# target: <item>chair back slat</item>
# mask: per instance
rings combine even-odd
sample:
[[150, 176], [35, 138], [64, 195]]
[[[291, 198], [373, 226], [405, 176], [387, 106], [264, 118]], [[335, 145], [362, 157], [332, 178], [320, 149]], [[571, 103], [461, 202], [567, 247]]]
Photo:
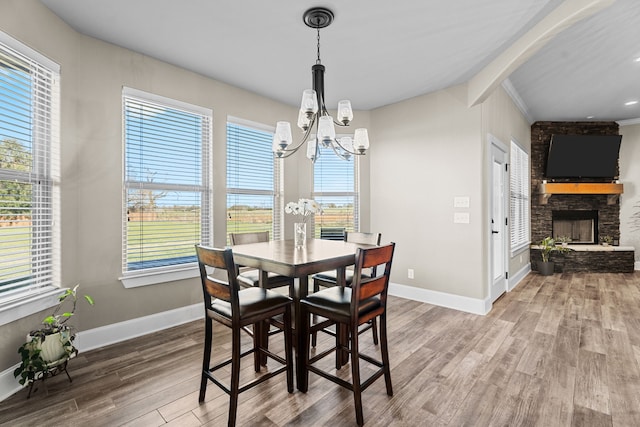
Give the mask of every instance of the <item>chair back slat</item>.
[[329, 240], [337, 240], [342, 241], [346, 238], [344, 237], [345, 233], [345, 227], [321, 227], [320, 234], [320, 239]]
[[236, 233], [229, 233], [231, 245], [252, 244], [250, 243], [269, 242], [269, 231], [264, 231], [262, 232]]
[[346, 242], [361, 244], [380, 245], [381, 237], [381, 233], [374, 233], [352, 232], [346, 231], [344, 238]]
[[[238, 312], [239, 302], [238, 297], [239, 285], [237, 281], [236, 267], [231, 248], [219, 249], [206, 247], [196, 244], [196, 248], [203, 292], [205, 309], [210, 308], [212, 299], [220, 299], [231, 303], [234, 315]], [[227, 281], [213, 276], [215, 269], [224, 270]]]
[[[383, 306], [386, 304], [386, 300], [388, 289], [391, 266], [395, 247], [395, 242], [387, 245], [369, 248], [359, 248], [356, 255], [356, 264], [354, 274], [351, 309], [354, 316], [358, 313], [359, 301], [379, 295]], [[371, 278], [362, 278], [362, 269], [371, 268], [384, 265], [384, 274]]]

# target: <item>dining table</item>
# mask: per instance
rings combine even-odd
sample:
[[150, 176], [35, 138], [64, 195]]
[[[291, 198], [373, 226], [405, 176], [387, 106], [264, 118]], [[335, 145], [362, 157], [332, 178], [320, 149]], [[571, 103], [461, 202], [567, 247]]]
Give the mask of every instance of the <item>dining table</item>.
[[[299, 302], [309, 294], [309, 276], [321, 272], [335, 269], [337, 273], [337, 286], [345, 286], [345, 271], [348, 266], [355, 264], [355, 257], [357, 249], [373, 246], [342, 241], [318, 239], [306, 239], [304, 246], [296, 246], [294, 240], [273, 240], [265, 242], [237, 245], [231, 246], [236, 264], [255, 268], [260, 271], [260, 287], [265, 283], [270, 272], [298, 279], [292, 296], [294, 303], [294, 320], [296, 385], [299, 391], [307, 392], [308, 387], [304, 364], [308, 350], [308, 338], [301, 332], [305, 313]], [[336, 356], [337, 366], [343, 366], [348, 360], [348, 352], [338, 352]], [[346, 327], [341, 330], [342, 340], [346, 342]]]

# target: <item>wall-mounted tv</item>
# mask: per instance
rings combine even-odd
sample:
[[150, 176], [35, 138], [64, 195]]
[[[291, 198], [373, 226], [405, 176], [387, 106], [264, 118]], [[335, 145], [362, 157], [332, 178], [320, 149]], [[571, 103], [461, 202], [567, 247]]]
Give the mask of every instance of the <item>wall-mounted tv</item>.
[[553, 134], [551, 141], [547, 160], [546, 177], [551, 179], [556, 178], [616, 178], [618, 174], [618, 159], [622, 135], [557, 135]]

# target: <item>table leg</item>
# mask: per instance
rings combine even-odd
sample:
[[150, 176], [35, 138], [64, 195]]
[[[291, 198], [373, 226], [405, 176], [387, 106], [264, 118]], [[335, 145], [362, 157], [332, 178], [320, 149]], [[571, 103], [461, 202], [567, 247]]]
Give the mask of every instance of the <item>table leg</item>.
[[309, 348], [309, 335], [303, 330], [305, 318], [302, 316], [308, 316], [307, 311], [300, 305], [300, 300], [308, 295], [308, 276], [299, 277], [299, 285], [297, 290], [294, 294], [295, 319], [296, 339], [297, 343], [296, 348], [296, 380], [297, 388], [302, 392], [308, 391], [308, 377], [305, 365]]

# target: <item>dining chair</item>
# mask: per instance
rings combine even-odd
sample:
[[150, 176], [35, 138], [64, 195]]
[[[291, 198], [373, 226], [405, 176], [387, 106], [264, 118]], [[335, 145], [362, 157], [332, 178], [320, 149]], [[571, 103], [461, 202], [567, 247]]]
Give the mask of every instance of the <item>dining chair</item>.
[[[204, 402], [208, 381], [212, 381], [230, 396], [228, 426], [234, 426], [236, 422], [238, 395], [280, 373], [286, 372], [288, 393], [293, 393], [293, 374], [291, 308], [293, 302], [291, 298], [271, 290], [255, 287], [240, 289], [232, 249], [217, 249], [196, 245], [196, 249], [202, 285], [205, 311], [205, 340], [199, 401]], [[273, 359], [284, 366], [266, 372], [247, 384], [240, 386], [240, 367], [241, 359], [250, 354], [258, 354]], [[211, 359], [213, 332], [213, 320], [232, 329], [232, 357], [211, 367]], [[285, 350], [284, 358], [270, 351], [261, 344], [260, 334], [249, 332], [248, 325], [258, 325], [267, 322], [284, 332]], [[231, 364], [231, 374], [229, 388], [214, 376], [214, 371]], [[241, 334], [243, 330], [253, 336], [253, 347], [241, 353]], [[254, 363], [256, 372], [261, 371], [257, 356]], [[217, 277], [226, 275], [226, 279]]]
[[[379, 246], [381, 239], [381, 233], [349, 232], [345, 230], [344, 237], [344, 241], [359, 244], [367, 244]], [[337, 270], [332, 270], [318, 273], [312, 276], [313, 282], [313, 292], [319, 292], [320, 286], [325, 287], [332, 287], [337, 285]], [[370, 328], [372, 331], [374, 345], [378, 345], [378, 337], [376, 320], [372, 319], [366, 326], [360, 330], [361, 334]], [[353, 270], [348, 268], [345, 272], [345, 285], [350, 287], [353, 280]], [[376, 268], [374, 267], [364, 273], [365, 277], [372, 277], [376, 272]], [[313, 333], [311, 341], [313, 348], [317, 343], [317, 333]], [[325, 328], [322, 332], [333, 334], [333, 332]]]
[[321, 227], [320, 232], [320, 239], [329, 240], [336, 240], [340, 241], [344, 240], [345, 228], [343, 227]]
[[[303, 310], [303, 332], [305, 353], [304, 374], [307, 379], [310, 371], [352, 391], [354, 396], [357, 423], [361, 426], [364, 422], [362, 403], [362, 394], [375, 380], [384, 375], [387, 395], [393, 395], [390, 371], [386, 325], [387, 297], [390, 273], [395, 243], [387, 245], [357, 250], [353, 282], [351, 287], [331, 287], [309, 295], [301, 300], [301, 306]], [[338, 325], [344, 325], [348, 330], [348, 342], [343, 345], [337, 340], [334, 347], [318, 353], [313, 357], [309, 356], [309, 336], [318, 326], [309, 322], [312, 315], [321, 316]], [[359, 352], [359, 340], [358, 327], [370, 320], [379, 317], [380, 324], [380, 354], [382, 361]], [[351, 383], [314, 365], [315, 363], [332, 353], [347, 350], [351, 358]], [[360, 358], [379, 369], [365, 380], [361, 382], [360, 371]], [[384, 265], [384, 273], [373, 277], [362, 276], [363, 269]]]
[[[235, 245], [265, 242], [269, 242], [269, 231], [262, 232], [229, 233], [231, 245]], [[244, 268], [238, 265], [238, 280], [241, 286], [246, 287], [254, 287], [259, 286], [260, 270], [252, 268]], [[268, 289], [272, 289], [284, 286], [289, 286], [289, 295], [293, 295], [294, 279], [290, 277], [279, 275], [275, 273], [268, 273], [268, 278], [267, 283], [262, 286]]]

